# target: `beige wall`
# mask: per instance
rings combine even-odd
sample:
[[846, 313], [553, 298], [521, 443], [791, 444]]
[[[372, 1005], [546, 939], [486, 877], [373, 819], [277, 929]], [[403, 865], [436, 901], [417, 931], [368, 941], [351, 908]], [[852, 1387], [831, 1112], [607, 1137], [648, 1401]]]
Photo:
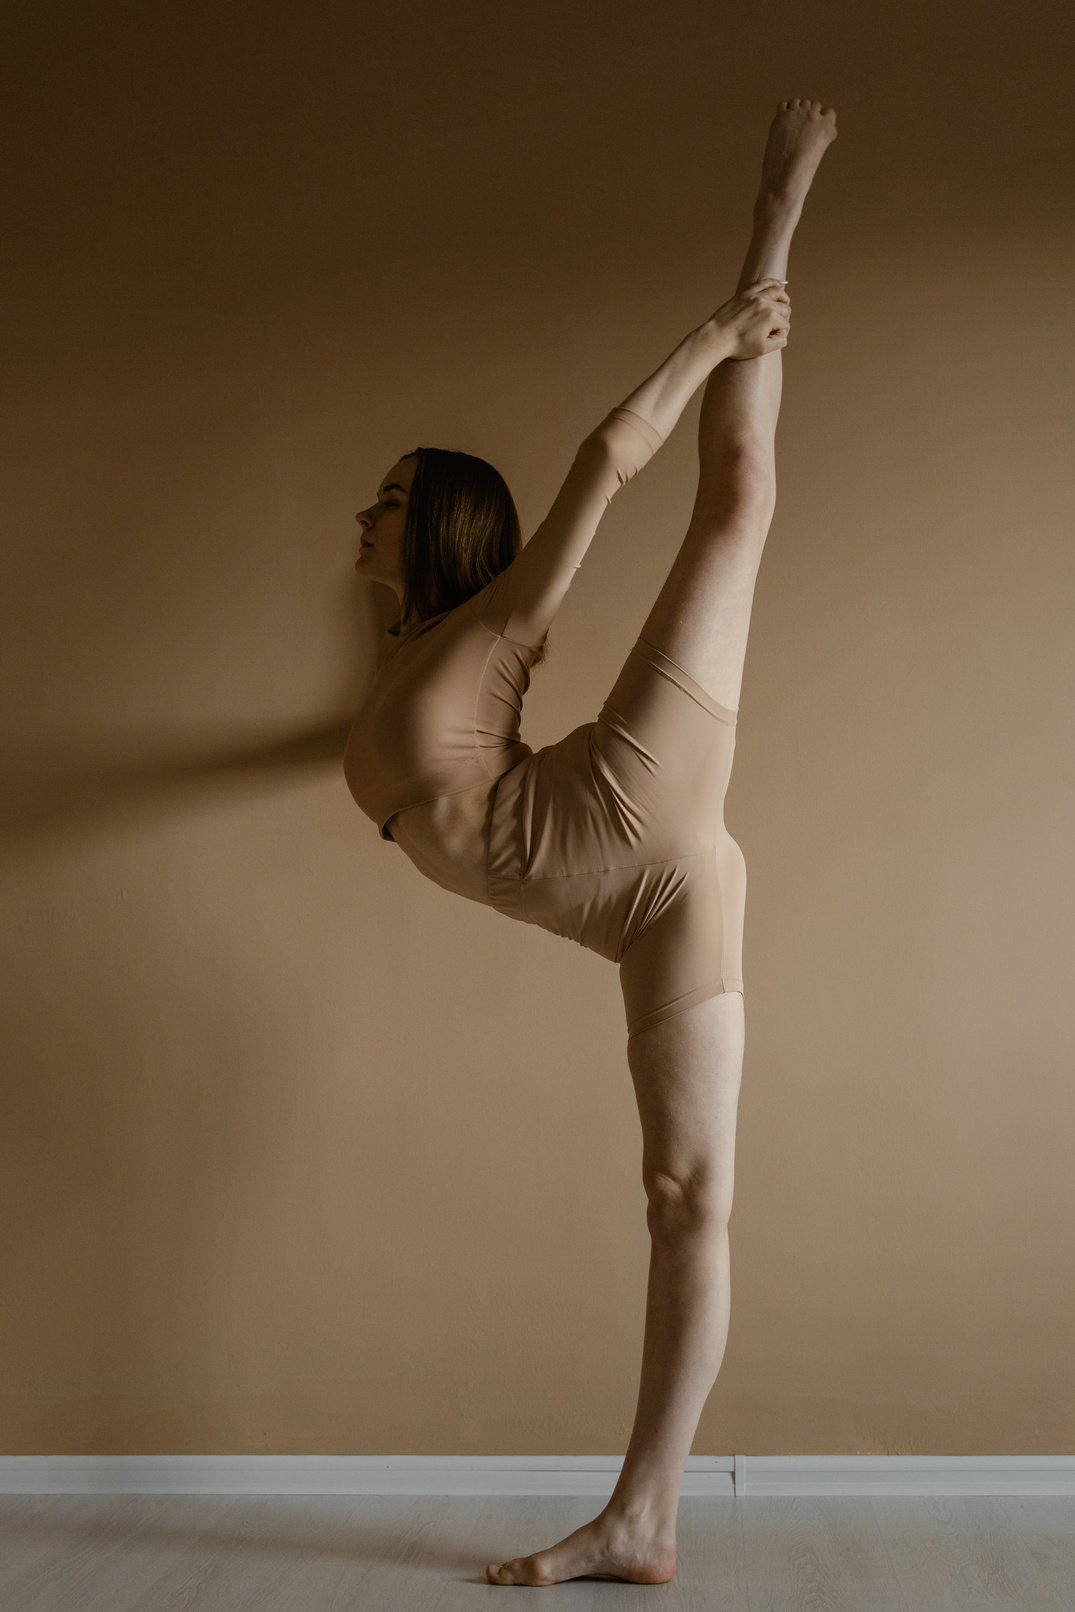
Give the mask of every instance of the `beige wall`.
[[[505, 472], [528, 534], [542, 517], [582, 436], [734, 289], [769, 115], [787, 94], [831, 101], [840, 121], [793, 250], [777, 511], [758, 585], [727, 821], [748, 857], [746, 1070], [740, 1105], [730, 1344], [694, 1453], [1063, 1453], [1075, 1441], [1072, 712], [1070, 29], [1059, 5], [853, 5], [385, 4], [297, 7], [18, 8], [3, 147], [15, 181], [3, 256], [6, 451], [3, 615], [5, 734], [1, 1452], [620, 1453], [635, 1409], [647, 1256], [638, 1132], [615, 968], [599, 958], [428, 885], [350, 802], [335, 734], [359, 703], [392, 596], [355, 578], [353, 517], [398, 454], [422, 441], [481, 453]], [[523, 734], [535, 748], [595, 714], [670, 564], [693, 503], [697, 398], [660, 456], [613, 506], [553, 630], [551, 662], [535, 676]]]

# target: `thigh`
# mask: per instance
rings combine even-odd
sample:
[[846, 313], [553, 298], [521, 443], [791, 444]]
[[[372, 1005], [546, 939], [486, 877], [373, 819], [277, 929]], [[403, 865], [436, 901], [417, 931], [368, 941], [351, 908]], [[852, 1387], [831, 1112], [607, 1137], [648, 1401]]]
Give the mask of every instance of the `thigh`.
[[594, 726], [592, 754], [600, 776], [607, 780], [612, 815], [629, 828], [632, 845], [654, 860], [710, 845], [723, 834], [723, 805], [731, 775], [736, 733], [736, 712], [715, 700], [683, 667], [641, 636], [632, 648]]
[[668, 575], [642, 628], [642, 636], [685, 669], [709, 694], [735, 709], [739, 702], [756, 580], [769, 524], [769, 510], [746, 509], [718, 524], [703, 510], [696, 510]]
[[743, 992], [743, 953], [746, 899], [746, 860], [738, 843], [727, 835], [703, 851], [654, 868], [639, 870], [635, 909], [641, 916], [619, 959], [619, 977], [630, 1043], [663, 1021], [682, 1016], [693, 1007], [721, 994]]
[[643, 1137], [643, 1179], [649, 1185], [665, 1179], [703, 1189], [725, 1214], [730, 1214], [734, 1174], [734, 1150], [745, 1041], [745, 1012], [743, 995], [733, 991], [712, 997], [666, 1019], [628, 1041], [628, 1061], [636, 1095]]

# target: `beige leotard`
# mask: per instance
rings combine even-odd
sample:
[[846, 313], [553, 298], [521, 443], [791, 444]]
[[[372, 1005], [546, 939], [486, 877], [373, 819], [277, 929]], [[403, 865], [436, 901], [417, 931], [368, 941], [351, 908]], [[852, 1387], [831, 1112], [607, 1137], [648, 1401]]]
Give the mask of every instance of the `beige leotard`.
[[742, 852], [723, 825], [723, 805], [734, 753], [736, 712], [722, 706], [654, 644], [638, 639], [597, 719], [534, 753], [520, 738], [521, 711], [533, 661], [611, 499], [647, 462], [662, 442], [654, 427], [631, 409], [616, 408], [583, 442], [545, 521], [508, 567], [461, 606], [407, 627], [393, 622], [379, 647], [375, 677], [350, 731], [343, 768], [356, 803], [426, 876], [447, 890], [573, 940], [618, 964], [629, 1035], [724, 990], [741, 990], [746, 873]]

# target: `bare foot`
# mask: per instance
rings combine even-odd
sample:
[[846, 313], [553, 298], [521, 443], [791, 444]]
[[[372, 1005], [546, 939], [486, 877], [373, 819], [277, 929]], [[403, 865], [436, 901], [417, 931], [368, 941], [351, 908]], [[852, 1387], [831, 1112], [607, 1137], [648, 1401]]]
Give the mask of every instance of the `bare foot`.
[[608, 1578], [643, 1584], [666, 1583], [675, 1576], [676, 1544], [661, 1537], [647, 1536], [611, 1519], [603, 1513], [548, 1549], [499, 1564], [491, 1563], [485, 1568], [488, 1582], [500, 1585], [549, 1585], [576, 1577]]
[[795, 99], [781, 103], [771, 124], [764, 154], [761, 193], [800, 201], [804, 198], [826, 148], [837, 136], [834, 108], [822, 106], [820, 102]]

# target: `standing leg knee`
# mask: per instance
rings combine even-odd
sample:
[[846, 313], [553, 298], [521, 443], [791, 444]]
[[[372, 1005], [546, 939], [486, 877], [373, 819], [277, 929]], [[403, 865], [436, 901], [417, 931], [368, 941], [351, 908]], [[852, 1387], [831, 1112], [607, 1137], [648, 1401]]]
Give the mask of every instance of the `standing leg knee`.
[[643, 1178], [647, 1199], [647, 1225], [652, 1237], [667, 1241], [678, 1241], [726, 1227], [731, 1215], [733, 1184], [730, 1171], [717, 1174], [708, 1172], [687, 1178], [653, 1171]]

